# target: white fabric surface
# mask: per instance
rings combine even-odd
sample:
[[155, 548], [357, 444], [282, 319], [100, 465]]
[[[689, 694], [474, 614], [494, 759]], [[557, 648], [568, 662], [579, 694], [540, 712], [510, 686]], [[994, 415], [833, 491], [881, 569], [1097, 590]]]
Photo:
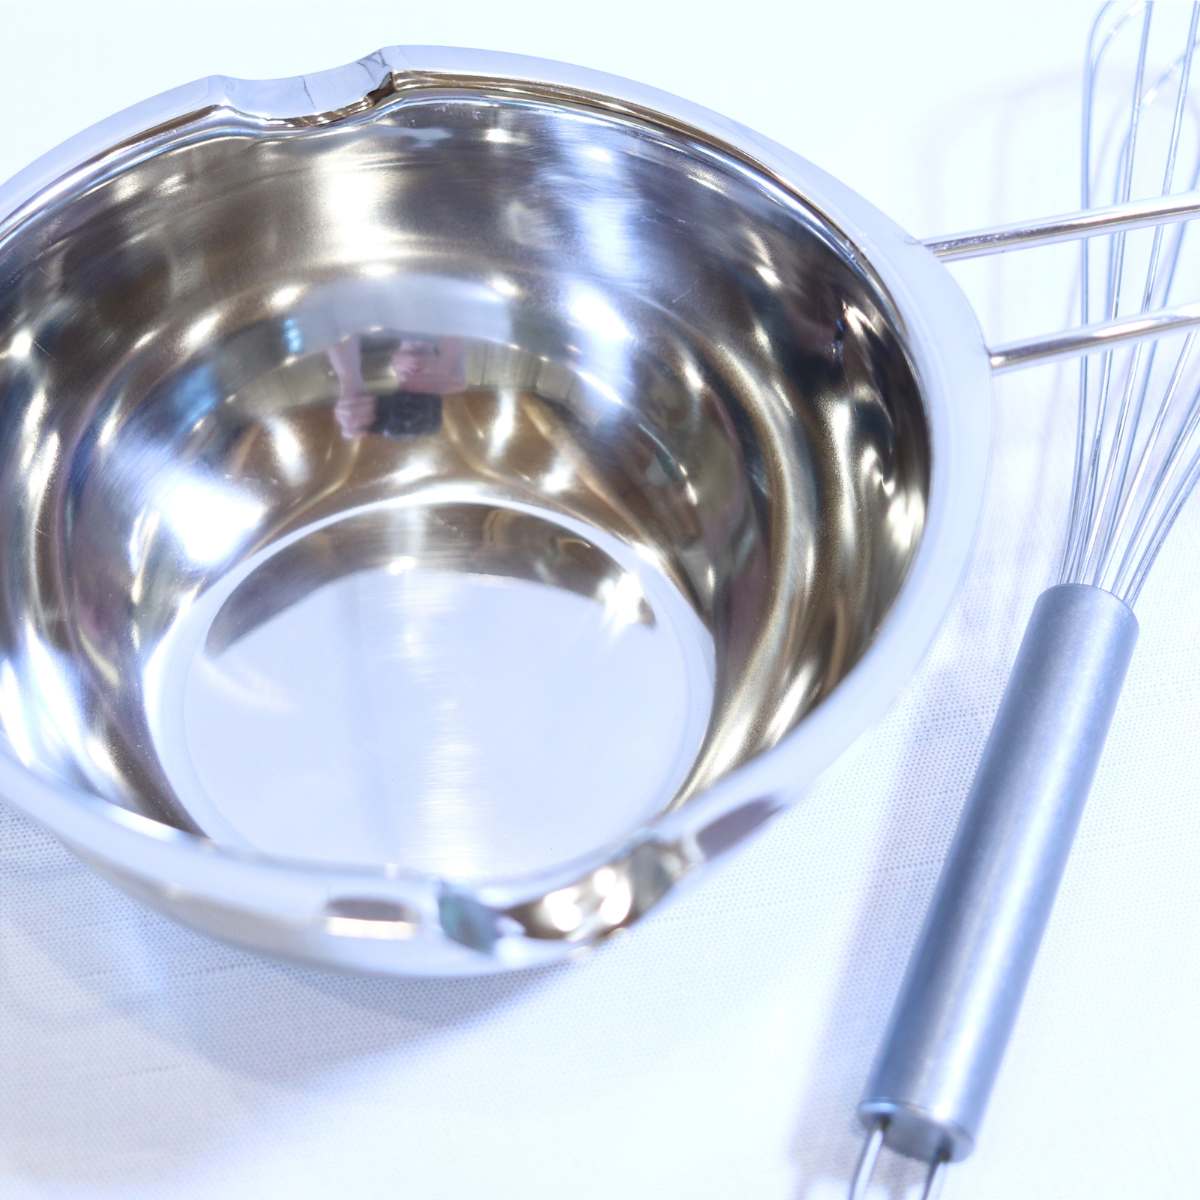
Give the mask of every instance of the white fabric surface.
[[[11, 809], [0, 806], [0, 1199], [247, 1200], [260, 1197], [601, 1198], [816, 1200], [842, 1196], [858, 1142], [853, 1107], [1033, 596], [1047, 578], [1062, 519], [1074, 374], [1067, 367], [1003, 379], [994, 396], [961, 397], [998, 410], [996, 463], [975, 564], [934, 651], [891, 716], [844, 757], [797, 809], [677, 905], [584, 963], [529, 977], [443, 983], [350, 979], [268, 962], [181, 930], [112, 890]], [[255, 6], [228, 0], [187, 7], [78, 0], [39, 5], [0, 0], [0, 174], [5, 176], [79, 127], [141, 97], [201, 74], [284, 75], [335, 64], [394, 41], [476, 44], [564, 58], [640, 78], [728, 112], [805, 153], [918, 233], [941, 232], [1075, 206], [1077, 77], [1091, 4], [1020, 1], [986, 10], [950, 3], [814, 6], [745, 0], [725, 11], [610, 0], [597, 7], [538, 2]], [[1184, 1197], [1200, 1194], [1197, 1080], [1200, 1075], [1200, 773], [1196, 752], [1200, 705], [1200, 510], [1183, 519], [1139, 607], [1144, 631], [1110, 744], [978, 1154], [950, 1176], [946, 1200]], [[993, 338], [1053, 328], [1066, 317], [1073, 252], [1052, 249], [959, 270]], [[889, 1165], [877, 1196], [906, 1196], [916, 1172]]]

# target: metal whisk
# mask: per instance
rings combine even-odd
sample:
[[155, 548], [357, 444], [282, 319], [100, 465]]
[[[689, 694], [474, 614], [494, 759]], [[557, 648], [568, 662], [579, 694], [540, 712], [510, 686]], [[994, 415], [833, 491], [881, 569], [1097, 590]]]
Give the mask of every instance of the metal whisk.
[[[1139, 631], [1132, 609], [1168, 533], [1200, 477], [1200, 381], [1195, 370], [1196, 332], [1172, 342], [1115, 349], [1081, 360], [1073, 484], [1059, 579], [1037, 601], [859, 1110], [868, 1134], [852, 1184], [851, 1200], [862, 1200], [883, 1146], [930, 1164], [923, 1196], [931, 1197], [946, 1164], [970, 1154], [1027, 984]], [[1084, 208], [1194, 188], [1200, 180], [1200, 151], [1184, 151], [1193, 60], [1200, 29], [1200, 4], [1192, 4], [1185, 49], [1157, 79], [1147, 74], [1155, 5], [1109, 3], [1094, 20], [1085, 62], [1082, 125], [1082, 204]], [[1168, 232], [1159, 227], [1140, 242], [1125, 231], [1083, 242], [1080, 281], [1081, 322], [1150, 312], [1168, 299], [1179, 268], [1187, 226]], [[1098, 126], [1101, 73], [1117, 49], [1135, 49], [1131, 94], [1120, 136], [1107, 140]], [[1171, 115], [1165, 138], [1144, 119], [1169, 104]]]
[[[1137, 346], [1123, 362], [1111, 351], [1099, 357], [1097, 370], [1087, 357], [1081, 358], [1079, 412], [1070, 519], [1059, 582], [1103, 587], [1133, 605], [1160, 548], [1200, 473], [1194, 435], [1200, 422], [1200, 398], [1190, 374], [1196, 333], [1185, 337], [1151, 420], [1147, 418], [1147, 400], [1155, 381], [1159, 347]], [[1126, 26], [1138, 26], [1139, 46], [1128, 129], [1119, 147], [1111, 200], [1129, 199], [1135, 182], [1142, 114], [1158, 101], [1172, 99], [1173, 113], [1160, 182], [1161, 194], [1194, 187], [1200, 177], [1200, 158], [1183, 174], [1178, 169], [1200, 13], [1193, 4], [1186, 50], [1158, 80], [1146, 87], [1145, 72], [1154, 5], [1146, 3], [1132, 7], [1107, 4], [1092, 27], [1084, 89], [1082, 201], [1086, 208], [1110, 199], [1096, 193], [1095, 119], [1097, 82], [1105, 53]], [[1161, 227], [1154, 231], [1142, 281], [1132, 280], [1138, 308], [1146, 312], [1156, 297], [1170, 295], [1187, 229], [1186, 223], [1169, 234]], [[1108, 312], [1117, 313], [1130, 290], [1126, 234], [1117, 233], [1108, 249], [1103, 298]], [[1081, 310], [1085, 322], [1093, 318], [1092, 245], [1084, 241], [1081, 264]]]

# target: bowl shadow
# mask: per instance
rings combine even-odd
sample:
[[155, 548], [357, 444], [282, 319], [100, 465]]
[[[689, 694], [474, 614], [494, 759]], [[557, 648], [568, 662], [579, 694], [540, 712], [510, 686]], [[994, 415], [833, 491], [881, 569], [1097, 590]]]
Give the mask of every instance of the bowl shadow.
[[[222, 1103], [221, 1089], [252, 1093], [256, 1107], [268, 1096], [282, 1104], [365, 1059], [402, 1059], [422, 1045], [469, 1026], [547, 986], [570, 966], [464, 979], [386, 978], [344, 974], [267, 959], [186, 929], [130, 899], [76, 859], [47, 833], [10, 809], [0, 807], [0, 1112], [7, 1174], [19, 1178], [131, 1186], [148, 1183], [192, 1157], [218, 1152], [248, 1117], [242, 1103]], [[137, 1129], [154, 1153], [107, 1156], [88, 1152], [97, 1145], [129, 1144], [131, 1129]], [[163, 1087], [160, 1072], [171, 1072], [173, 1083]]]

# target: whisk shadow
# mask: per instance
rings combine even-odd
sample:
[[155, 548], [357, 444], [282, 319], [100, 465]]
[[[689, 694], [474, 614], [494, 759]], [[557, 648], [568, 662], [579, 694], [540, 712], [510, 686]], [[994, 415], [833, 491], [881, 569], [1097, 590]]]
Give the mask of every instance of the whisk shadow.
[[[829, 1049], [807, 1081], [795, 1123], [793, 1158], [804, 1164], [794, 1190], [795, 1200], [830, 1200], [849, 1179], [865, 1134], [853, 1115], [908, 954], [934, 886], [970, 768], [960, 758], [943, 753], [947, 738], [968, 747], [982, 741], [986, 715], [976, 712], [972, 694], [961, 686], [961, 672], [952, 665], [923, 673], [921, 692], [942, 698], [934, 714], [916, 705], [911, 749], [898, 768], [899, 784], [890, 802], [839, 980], [817, 1043]], [[875, 1194], [898, 1200], [919, 1184], [925, 1171], [921, 1165], [885, 1152], [874, 1174]]]
[[[145, 1184], [190, 1158], [221, 1153], [247, 1115], [217, 1082], [242, 1079], [254, 1090], [255, 1103], [293, 1104], [295, 1094], [363, 1059], [398, 1060], [422, 1044], [483, 1019], [552, 981], [562, 968], [463, 980], [369, 978], [270, 961], [191, 932], [133, 902], [80, 863], [46, 834], [13, 812], [0, 814], [0, 862], [4, 863], [4, 904], [0, 914], [0, 1052], [5, 1078], [0, 1097], [7, 1171], [11, 1176], [132, 1186]], [[88, 1147], [129, 1142], [130, 1128], [144, 1128], [154, 1139], [154, 1154], [120, 1156], [119, 1167]], [[135, 1076], [170, 1070], [173, 1087], [138, 1088]]]

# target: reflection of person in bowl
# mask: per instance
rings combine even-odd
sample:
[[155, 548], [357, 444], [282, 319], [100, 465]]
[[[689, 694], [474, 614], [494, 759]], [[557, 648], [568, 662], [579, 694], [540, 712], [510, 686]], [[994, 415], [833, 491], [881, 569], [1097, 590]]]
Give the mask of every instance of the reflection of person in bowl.
[[329, 357], [338, 380], [339, 394], [334, 406], [335, 417], [344, 435], [349, 438], [370, 432], [395, 437], [415, 436], [436, 430], [441, 425], [441, 397], [465, 389], [465, 347], [457, 339], [400, 336], [389, 358], [390, 372], [396, 383], [396, 390], [378, 394], [371, 392], [363, 381], [363, 350], [360, 337], [353, 336], [330, 348]]

